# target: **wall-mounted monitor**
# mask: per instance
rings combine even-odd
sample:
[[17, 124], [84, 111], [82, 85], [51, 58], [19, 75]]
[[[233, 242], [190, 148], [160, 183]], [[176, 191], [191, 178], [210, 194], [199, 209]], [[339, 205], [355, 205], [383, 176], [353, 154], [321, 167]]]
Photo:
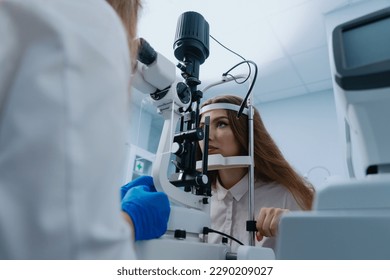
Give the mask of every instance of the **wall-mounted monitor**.
[[339, 25], [333, 32], [333, 48], [336, 71], [336, 81], [339, 86], [345, 90], [360, 90], [386, 87], [390, 87], [390, 8], [386, 8], [373, 13]]

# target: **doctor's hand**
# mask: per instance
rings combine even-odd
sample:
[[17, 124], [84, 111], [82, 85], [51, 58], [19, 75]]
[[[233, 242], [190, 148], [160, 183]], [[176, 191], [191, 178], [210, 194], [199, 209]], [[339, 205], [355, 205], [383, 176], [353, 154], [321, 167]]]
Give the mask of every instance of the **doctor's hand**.
[[141, 176], [121, 187], [121, 191], [120, 189], [121, 195], [121, 201], [129, 190], [135, 187], [140, 186], [146, 186], [149, 190], [150, 191], [156, 191], [154, 186], [153, 179], [151, 176]]
[[[141, 177], [122, 187], [121, 191], [122, 201], [121, 203], [123, 211], [127, 213], [130, 217], [134, 226], [135, 236], [135, 240], [146, 240], [160, 237], [162, 235], [166, 232], [170, 211], [170, 207], [168, 198], [166, 194], [162, 192], [156, 192], [152, 178], [148, 179]], [[138, 185], [143, 183], [146, 185]]]
[[265, 235], [266, 238], [267, 237], [275, 237], [277, 234], [279, 225], [280, 217], [285, 213], [289, 212], [289, 210], [287, 209], [275, 208], [261, 208], [259, 212], [258, 216], [256, 220], [256, 229], [257, 227], [256, 237], [257, 241], [261, 241]]

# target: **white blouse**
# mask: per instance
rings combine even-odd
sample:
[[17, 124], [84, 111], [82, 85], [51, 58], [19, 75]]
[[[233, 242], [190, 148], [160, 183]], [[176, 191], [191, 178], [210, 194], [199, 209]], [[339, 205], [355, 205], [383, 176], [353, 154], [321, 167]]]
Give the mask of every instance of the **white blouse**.
[[[246, 230], [246, 222], [248, 219], [248, 202], [249, 198], [248, 185], [248, 174], [229, 190], [225, 189], [218, 181], [212, 191], [211, 204], [211, 228], [218, 231], [228, 234], [237, 239], [246, 245], [249, 245], [249, 234]], [[301, 210], [301, 208], [286, 187], [276, 183], [266, 183], [256, 180], [254, 193], [255, 197], [254, 202], [255, 216], [255, 220], [261, 208], [266, 207], [272, 207], [293, 210]], [[256, 242], [256, 246], [261, 246], [275, 249], [275, 238], [264, 237], [262, 241]], [[209, 242], [218, 244], [222, 242], [222, 236], [216, 233], [210, 233], [208, 238]], [[236, 252], [239, 245], [236, 241], [229, 239], [228, 243], [231, 247], [232, 252]]]

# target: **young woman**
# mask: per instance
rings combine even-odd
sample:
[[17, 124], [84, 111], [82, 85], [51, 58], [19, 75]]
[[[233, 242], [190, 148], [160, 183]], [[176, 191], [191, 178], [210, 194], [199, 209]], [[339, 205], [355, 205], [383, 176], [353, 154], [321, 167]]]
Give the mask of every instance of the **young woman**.
[[[311, 209], [313, 198], [313, 191], [311, 185], [304, 180], [288, 163], [267, 131], [260, 117], [259, 112], [255, 109], [254, 118], [254, 138], [255, 188], [254, 192], [255, 200], [256, 226], [257, 230], [256, 237], [258, 245], [275, 248], [275, 237], [277, 233], [280, 216], [289, 211]], [[247, 245], [249, 241], [249, 235], [246, 229], [246, 222], [248, 218], [248, 167], [233, 168], [209, 171], [209, 176], [212, 186], [211, 209], [212, 229], [219, 231], [232, 236]], [[226, 157], [231, 156], [243, 156], [248, 155], [248, 117], [246, 112], [237, 119], [237, 115], [242, 99], [236, 96], [225, 95], [210, 99], [202, 105], [200, 125], [204, 125], [205, 116], [210, 116], [209, 155], [220, 154]], [[210, 232], [209, 242], [220, 243], [223, 236]], [[229, 241], [234, 252], [239, 244], [234, 241]], [[203, 149], [203, 141], [200, 141], [200, 148]]]

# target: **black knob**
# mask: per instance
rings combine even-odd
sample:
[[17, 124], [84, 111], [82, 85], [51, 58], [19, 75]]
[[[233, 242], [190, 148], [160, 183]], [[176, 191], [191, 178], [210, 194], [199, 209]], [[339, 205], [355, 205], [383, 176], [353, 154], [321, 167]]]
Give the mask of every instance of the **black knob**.
[[186, 237], [186, 231], [184, 230], [177, 230], [179, 229], [175, 230], [174, 234], [174, 238], [179, 239], [185, 239]]

